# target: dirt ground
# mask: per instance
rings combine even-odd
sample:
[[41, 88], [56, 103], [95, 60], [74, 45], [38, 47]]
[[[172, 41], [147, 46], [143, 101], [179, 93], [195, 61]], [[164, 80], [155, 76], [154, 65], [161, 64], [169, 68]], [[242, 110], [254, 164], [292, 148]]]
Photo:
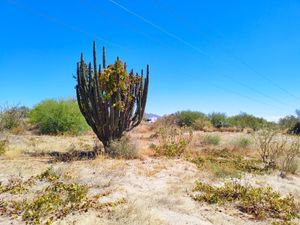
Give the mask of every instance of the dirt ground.
[[[4, 156], [0, 157], [0, 182], [5, 183], [11, 178], [18, 177], [25, 179], [38, 174], [51, 167], [59, 173], [67, 174], [69, 178], [81, 184], [88, 184], [90, 194], [109, 191], [109, 194], [100, 200], [104, 202], [118, 201], [120, 199], [126, 199], [125, 203], [119, 205], [108, 211], [102, 212], [92, 210], [82, 213], [73, 213], [53, 224], [134, 224], [138, 225], [147, 224], [152, 225], [159, 224], [182, 225], [180, 224], [198, 225], [249, 224], [270, 224], [270, 220], [255, 220], [249, 215], [241, 212], [230, 205], [220, 206], [197, 202], [190, 197], [191, 192], [196, 180], [214, 184], [218, 184], [229, 178], [215, 179], [209, 174], [201, 170], [194, 164], [182, 158], [155, 157], [149, 149], [150, 144], [157, 141], [151, 138], [152, 133], [145, 127], [141, 127], [130, 134], [131, 140], [139, 146], [139, 158], [130, 160], [118, 159], [112, 159], [105, 156], [99, 156], [95, 159], [82, 160], [66, 162], [54, 161], [45, 153], [53, 151], [64, 152], [75, 150], [92, 151], [96, 141], [94, 135], [90, 134], [77, 137], [63, 136], [37, 136], [29, 134], [25, 135], [8, 135], [9, 150]], [[270, 186], [283, 195], [290, 193], [294, 194], [296, 202], [300, 202], [300, 175], [291, 175], [284, 179], [278, 176], [278, 172], [266, 175], [245, 174], [239, 181], [259, 186]], [[225, 145], [238, 135], [248, 135], [240, 133], [220, 133], [221, 139], [221, 145]], [[0, 216], [0, 224], [23, 224], [21, 220]], [[294, 221], [300, 224], [298, 220]]]

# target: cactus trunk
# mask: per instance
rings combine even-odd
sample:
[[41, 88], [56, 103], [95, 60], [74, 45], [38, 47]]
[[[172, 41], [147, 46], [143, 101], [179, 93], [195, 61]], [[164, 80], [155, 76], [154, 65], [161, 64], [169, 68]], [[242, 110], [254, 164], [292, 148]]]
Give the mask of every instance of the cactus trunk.
[[141, 75], [137, 74], [134, 74], [133, 69], [129, 74], [126, 70], [126, 63], [122, 63], [118, 57], [115, 63], [106, 67], [105, 48], [103, 48], [102, 70], [101, 65], [97, 66], [96, 51], [96, 46], [94, 41], [93, 52], [93, 67], [91, 64], [87, 65], [84, 61], [82, 53], [80, 63], [77, 63], [77, 83], [76, 87], [77, 99], [80, 109], [87, 122], [99, 139], [103, 144], [105, 152], [109, 153], [109, 145], [112, 140], [120, 139], [124, 133], [139, 125], [142, 120], [144, 113], [146, 104], [149, 80], [149, 67], [147, 64], [146, 75], [145, 79], [142, 71]]

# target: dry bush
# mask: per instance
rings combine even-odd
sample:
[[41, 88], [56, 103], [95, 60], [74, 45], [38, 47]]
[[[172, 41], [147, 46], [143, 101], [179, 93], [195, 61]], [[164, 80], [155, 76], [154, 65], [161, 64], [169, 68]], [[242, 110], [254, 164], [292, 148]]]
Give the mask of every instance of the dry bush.
[[287, 139], [286, 137], [282, 135], [278, 135], [278, 134], [277, 130], [269, 128], [264, 128], [255, 133], [254, 136], [255, 143], [261, 159], [265, 165], [266, 167], [275, 169], [277, 166], [277, 161], [284, 151], [287, 145]]
[[196, 119], [194, 123], [193, 124], [193, 128], [196, 130], [204, 131], [205, 130], [213, 128], [213, 126], [211, 122], [205, 117], [201, 117], [197, 119]]
[[298, 168], [298, 164], [299, 164], [297, 157], [299, 156], [300, 152], [300, 143], [298, 140], [297, 142], [293, 142], [283, 153], [283, 157], [280, 168], [281, 172], [281, 176], [284, 177], [289, 173], [295, 174]]
[[128, 159], [133, 159], [138, 157], [138, 150], [136, 145], [130, 141], [130, 140], [128, 136], [124, 136], [119, 140], [115, 140], [110, 143], [110, 154], [114, 157], [116, 157]]
[[179, 156], [183, 154], [187, 147], [187, 146], [191, 141], [193, 137], [193, 133], [192, 130], [188, 129], [188, 135], [186, 135], [185, 129], [181, 129], [175, 126], [165, 126], [159, 128], [157, 133], [158, 135], [159, 143], [157, 146], [155, 145], [152, 146], [157, 154], [166, 156], [171, 157]]
[[204, 144], [209, 145], [219, 145], [220, 141], [220, 136], [216, 134], [211, 134], [203, 136], [202, 141]]
[[8, 139], [3, 139], [5, 140], [0, 140], [0, 156], [5, 154], [7, 150], [8, 146]]
[[26, 127], [26, 120], [29, 109], [23, 106], [4, 106], [0, 107], [0, 131], [7, 130], [11, 131], [16, 134], [22, 133], [25, 131]]
[[240, 149], [244, 149], [248, 148], [251, 144], [252, 143], [251, 139], [244, 136], [239, 136], [241, 137], [237, 137], [231, 141], [231, 145], [234, 147], [232, 148], [236, 150]]

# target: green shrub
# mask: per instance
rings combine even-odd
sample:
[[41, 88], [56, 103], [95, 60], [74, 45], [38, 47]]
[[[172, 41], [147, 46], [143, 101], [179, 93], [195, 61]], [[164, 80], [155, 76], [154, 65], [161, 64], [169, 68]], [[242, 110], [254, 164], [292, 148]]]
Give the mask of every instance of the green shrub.
[[206, 128], [211, 128], [213, 127], [211, 122], [210, 121], [207, 117], [202, 117], [197, 119], [196, 119], [194, 123], [193, 124], [193, 128], [196, 130], [204, 130]]
[[203, 136], [202, 142], [205, 144], [210, 145], [219, 145], [220, 141], [220, 136], [216, 134], [212, 135], [207, 135]]
[[230, 126], [229, 125], [227, 119], [227, 117], [225, 113], [214, 112], [208, 115], [208, 116], [213, 126], [217, 128], [226, 127]]
[[24, 123], [26, 122], [24, 121], [27, 116], [29, 110], [27, 107], [21, 106], [5, 106], [0, 109], [0, 131], [5, 130], [11, 130], [20, 126]]
[[200, 118], [206, 118], [206, 115], [203, 113], [195, 111], [191, 111], [187, 110], [189, 111], [182, 111], [175, 113], [176, 120], [177, 124], [178, 125], [182, 127], [182, 126], [186, 126], [190, 127], [194, 125], [195, 121]]
[[64, 133], [73, 134], [77, 134], [85, 131], [89, 128], [87, 124], [79, 109], [77, 102], [74, 100], [44, 100], [32, 109], [29, 114], [30, 121], [38, 125], [40, 130], [42, 134], [60, 134]]
[[249, 138], [245, 137], [239, 137], [235, 138], [232, 142], [232, 146], [233, 144], [234, 148], [246, 148], [251, 144], [251, 140]]
[[113, 157], [119, 157], [128, 159], [132, 159], [137, 158], [138, 154], [137, 146], [135, 144], [131, 143], [128, 137], [126, 135], [119, 140], [115, 140], [110, 143], [110, 152]]
[[196, 194], [192, 196], [194, 200], [199, 201], [204, 201], [211, 204], [218, 204], [222, 205], [228, 202], [233, 203], [240, 211], [245, 212], [252, 215], [257, 219], [261, 219], [272, 218], [281, 220], [285, 221], [289, 221], [295, 218], [299, 217], [299, 210], [296, 204], [292, 195], [288, 195], [287, 197], [282, 197], [279, 193], [274, 191], [270, 188], [253, 187], [249, 185], [245, 186], [232, 182], [225, 183], [224, 186], [218, 187], [213, 186], [200, 182], [196, 182], [196, 185], [193, 190], [195, 192], [200, 192], [200, 194]]
[[280, 128], [284, 130], [284, 129], [288, 129], [289, 130], [293, 128], [296, 124], [298, 121], [299, 123], [299, 118], [295, 117], [297, 116], [289, 115], [291, 116], [287, 116], [283, 118], [280, 118], [278, 124]]
[[270, 123], [269, 122], [262, 118], [259, 118], [252, 115], [250, 115], [246, 113], [241, 113], [241, 114], [233, 116], [228, 118], [228, 122], [229, 122], [231, 126], [233, 126], [241, 128], [250, 128], [254, 130], [257, 130], [263, 128], [266, 124]]

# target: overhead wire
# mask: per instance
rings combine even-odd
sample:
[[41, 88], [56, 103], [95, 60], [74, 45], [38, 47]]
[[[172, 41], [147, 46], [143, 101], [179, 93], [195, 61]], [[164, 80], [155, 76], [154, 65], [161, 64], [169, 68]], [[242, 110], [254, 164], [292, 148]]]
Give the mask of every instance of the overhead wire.
[[[90, 37], [91, 38], [101, 41], [109, 45], [115, 46], [120, 48], [124, 48], [125, 47], [102, 38], [97, 35], [84, 30], [78, 27], [69, 24], [60, 19], [40, 11], [34, 10], [34, 9], [23, 4], [21, 4], [14, 0], [8, 0], [9, 3], [23, 10], [36, 16], [42, 17], [48, 20], [64, 27], [75, 32], [77, 32]], [[243, 98], [246, 98], [253, 101], [264, 105], [268, 105], [275, 108], [280, 108], [276, 106], [262, 101], [258, 101], [253, 98], [235, 91], [219, 86], [208, 80], [205, 81], [210, 84], [210, 85], [222, 90], [233, 93]], [[110, 0], [108, 1], [113, 1], [111, 0]]]
[[[275, 87], [291, 97], [295, 99], [300, 100], [300, 98], [281, 86], [270, 78], [260, 72], [243, 59], [237, 55], [232, 53], [221, 45], [210, 38], [209, 37], [206, 33], [201, 32], [203, 37], [208, 41], [219, 48], [220, 49], [225, 53], [230, 56], [244, 66], [254, 73], [262, 79], [268, 82]], [[154, 2], [158, 5], [159, 5], [161, 9], [166, 10], [175, 18], [190, 29], [195, 33], [197, 33], [194, 31], [199, 31], [198, 27], [196, 27], [193, 23], [189, 22], [186, 18], [178, 14], [178, 13], [165, 3], [160, 0], [151, 0]]]
[[[209, 55], [205, 52], [194, 46], [194, 45], [180, 37], [173, 33], [165, 29], [142, 16], [136, 13], [125, 6], [113, 0], [108, 0], [108, 1], [130, 14], [136, 17], [151, 26], [166, 34], [171, 37], [172, 37], [195, 50], [199, 53], [203, 54], [208, 57], [211, 58], [213, 57]], [[287, 103], [265, 94], [262, 92], [240, 81], [237, 81], [234, 77], [224, 74], [223, 75], [231, 79], [235, 82], [242, 86], [247, 88], [263, 96], [286, 106], [288, 106], [295, 107]], [[214, 59], [216, 60], [214, 61], [220, 61], [218, 60]]]

